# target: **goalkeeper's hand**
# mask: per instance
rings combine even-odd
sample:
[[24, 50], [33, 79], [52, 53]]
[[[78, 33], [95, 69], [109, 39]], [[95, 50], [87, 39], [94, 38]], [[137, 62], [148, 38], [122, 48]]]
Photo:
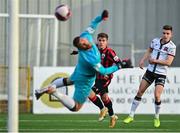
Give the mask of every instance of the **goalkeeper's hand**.
[[122, 63], [123, 62], [119, 61], [117, 62], [116, 63], [116, 64], [119, 70], [120, 69], [122, 68]]
[[133, 68], [131, 59], [127, 58], [129, 59], [124, 59], [121, 61], [122, 67], [123, 68]]
[[122, 67], [122, 69], [125, 68], [133, 68], [132, 64], [131, 59], [127, 58], [129, 59], [124, 59], [121, 61], [120, 59], [116, 64], [120, 70]]
[[106, 21], [108, 19], [109, 15], [109, 14], [108, 10], [104, 10], [102, 13], [102, 15], [101, 15], [103, 20]]

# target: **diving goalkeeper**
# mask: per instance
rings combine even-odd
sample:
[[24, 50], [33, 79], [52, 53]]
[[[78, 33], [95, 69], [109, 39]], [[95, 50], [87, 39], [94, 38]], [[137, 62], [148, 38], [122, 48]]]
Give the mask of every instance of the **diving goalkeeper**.
[[[104, 68], [101, 64], [101, 60], [99, 51], [93, 39], [93, 35], [99, 23], [108, 19], [108, 11], [104, 10], [101, 15], [96, 17], [91, 23], [89, 27], [83, 32], [82, 32], [80, 36], [74, 38], [73, 43], [73, 44], [78, 50], [78, 62], [72, 75], [68, 78], [61, 78], [57, 79], [50, 85], [45, 88], [40, 89], [36, 90], [35, 91], [36, 98], [38, 99], [45, 93], [51, 94], [57, 98], [61, 103], [71, 111], [77, 111], [82, 107], [88, 96], [91, 97], [92, 87], [96, 77], [96, 72], [98, 72], [104, 75], [106, 75], [114, 72], [120, 69], [120, 63], [118, 63], [110, 67], [106, 68]], [[63, 86], [72, 85], [70, 84], [74, 84], [75, 90], [73, 98], [68, 97], [68, 96], [57, 91], [56, 88], [58, 88]]]

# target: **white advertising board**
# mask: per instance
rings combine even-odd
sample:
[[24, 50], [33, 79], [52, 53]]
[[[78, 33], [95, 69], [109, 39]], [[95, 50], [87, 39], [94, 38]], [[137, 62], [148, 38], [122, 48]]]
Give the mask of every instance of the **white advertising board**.
[[[134, 68], [132, 69], [126, 69], [120, 70], [115, 73], [112, 81], [109, 87], [109, 95], [113, 102], [113, 106], [115, 113], [129, 113], [131, 106], [132, 101], [136, 94], [138, 89], [139, 84], [143, 75], [145, 71], [138, 68]], [[163, 93], [161, 97], [162, 104], [161, 111], [162, 114], [180, 114], [180, 68], [168, 68], [168, 74], [165, 86]], [[66, 77], [72, 73], [75, 67], [35, 67], [33, 77], [34, 75], [33, 93], [37, 88], [41, 88], [51, 83], [55, 79], [59, 77]], [[74, 113], [65, 108], [64, 106], [53, 97], [45, 93], [38, 101], [33, 94], [33, 112], [38, 114], [45, 113]], [[154, 84], [152, 84], [147, 90], [143, 96], [142, 101], [138, 108], [136, 113], [147, 114], [154, 114]], [[87, 101], [79, 112], [75, 113], [99, 113], [99, 109], [94, 104], [87, 100]], [[59, 88], [58, 90], [69, 95], [72, 98], [74, 91], [74, 86], [67, 86], [69, 87]]]

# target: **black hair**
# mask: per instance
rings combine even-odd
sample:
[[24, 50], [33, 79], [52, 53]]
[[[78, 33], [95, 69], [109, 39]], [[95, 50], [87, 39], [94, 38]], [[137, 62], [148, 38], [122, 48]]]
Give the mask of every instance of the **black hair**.
[[104, 38], [106, 38], [108, 41], [108, 34], [104, 33], [100, 33], [97, 35], [97, 39], [101, 37]]
[[73, 44], [76, 48], [77, 46], [78, 45], [80, 40], [80, 36], [78, 36], [74, 38], [73, 43]]
[[173, 30], [172, 26], [168, 25], [164, 25], [163, 28], [165, 30], [171, 30], [172, 31]]

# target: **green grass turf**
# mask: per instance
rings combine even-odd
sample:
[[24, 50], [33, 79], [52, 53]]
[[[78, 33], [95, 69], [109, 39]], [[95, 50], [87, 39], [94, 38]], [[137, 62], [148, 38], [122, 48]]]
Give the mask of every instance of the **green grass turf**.
[[[119, 119], [117, 123], [115, 128], [111, 129], [107, 126], [109, 126], [109, 117], [108, 117], [102, 122], [97, 122], [98, 116], [97, 114], [92, 115], [88, 114], [75, 114], [71, 115], [65, 114], [54, 114], [42, 115], [24, 114], [20, 114], [19, 117], [19, 131], [22, 132], [180, 132], [180, 115], [161, 115], [161, 127], [159, 128], [154, 128], [153, 125], [153, 115], [137, 115], [135, 116], [135, 120], [133, 123], [129, 124], [128, 125], [123, 123], [123, 119], [128, 115], [118, 115]], [[0, 114], [0, 132], [7, 132], [6, 124], [7, 122], [7, 114]]]

